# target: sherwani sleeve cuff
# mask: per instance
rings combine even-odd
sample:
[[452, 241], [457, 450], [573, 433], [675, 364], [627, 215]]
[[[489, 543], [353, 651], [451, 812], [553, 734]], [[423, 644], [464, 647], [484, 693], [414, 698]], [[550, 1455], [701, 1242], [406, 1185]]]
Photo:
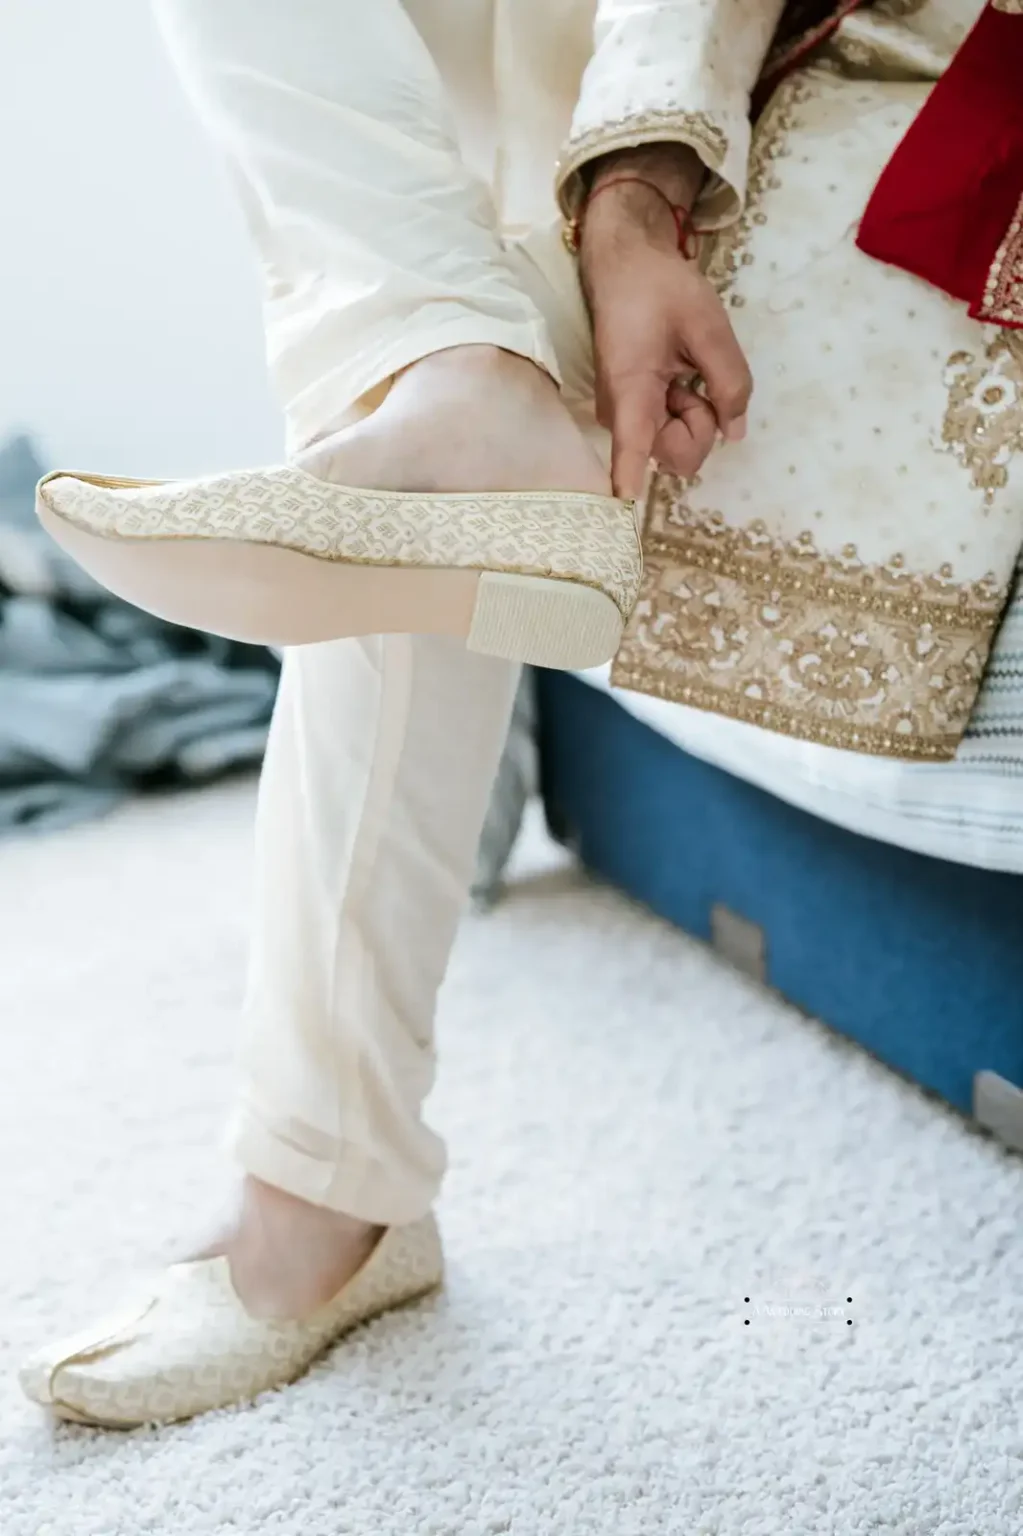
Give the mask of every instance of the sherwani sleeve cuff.
[[737, 220], [745, 203], [750, 140], [750, 95], [769, 47], [782, 7], [782, 0], [598, 0], [594, 50], [585, 74], [569, 136], [558, 163], [556, 189], [561, 210], [568, 220], [577, 217], [585, 195], [587, 165], [596, 158], [621, 150], [665, 141], [692, 148], [709, 173], [693, 213], [695, 227], [708, 232]]

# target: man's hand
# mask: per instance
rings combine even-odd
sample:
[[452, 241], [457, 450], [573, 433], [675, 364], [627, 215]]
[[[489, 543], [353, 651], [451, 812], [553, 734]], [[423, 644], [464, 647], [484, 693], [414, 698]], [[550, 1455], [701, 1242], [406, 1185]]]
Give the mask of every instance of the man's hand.
[[[641, 496], [650, 459], [684, 477], [694, 476], [720, 434], [732, 441], [745, 435], [745, 416], [752, 388], [750, 371], [719, 297], [693, 261], [680, 254], [672, 211], [654, 189], [628, 181], [608, 186], [585, 208], [579, 253], [582, 282], [594, 324], [597, 419], [612, 432], [612, 480], [616, 495], [630, 499]], [[593, 190], [623, 174], [647, 177], [663, 189], [670, 201], [691, 206], [703, 172], [695, 155], [668, 147], [666, 153], [647, 151], [642, 159], [619, 157], [599, 165]]]

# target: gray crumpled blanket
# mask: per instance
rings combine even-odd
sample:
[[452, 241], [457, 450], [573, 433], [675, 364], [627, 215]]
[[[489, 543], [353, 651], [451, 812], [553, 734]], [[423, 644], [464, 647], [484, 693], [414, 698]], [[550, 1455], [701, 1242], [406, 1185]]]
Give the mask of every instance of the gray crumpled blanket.
[[194, 784], [261, 761], [276, 690], [278, 663], [269, 652], [192, 632], [154, 619], [100, 589], [49, 540], [35, 520], [33, 489], [41, 469], [29, 440], [20, 436], [0, 450], [0, 837], [16, 830], [55, 828], [98, 814], [139, 788]]

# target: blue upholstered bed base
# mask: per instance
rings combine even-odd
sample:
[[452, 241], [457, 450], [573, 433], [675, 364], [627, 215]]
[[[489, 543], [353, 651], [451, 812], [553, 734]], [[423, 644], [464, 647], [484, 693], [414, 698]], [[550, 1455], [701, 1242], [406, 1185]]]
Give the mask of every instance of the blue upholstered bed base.
[[840, 830], [690, 756], [634, 718], [610, 697], [565, 674], [540, 673], [538, 687], [543, 789], [549, 825], [594, 872], [699, 938], [710, 939], [722, 916], [762, 935], [765, 979], [788, 999], [967, 1113], [974, 1111], [976, 1074], [994, 1073], [996, 1089], [1008, 1097], [1012, 1119], [1015, 1086], [1023, 1088], [1023, 877], [982, 871], [913, 854]]

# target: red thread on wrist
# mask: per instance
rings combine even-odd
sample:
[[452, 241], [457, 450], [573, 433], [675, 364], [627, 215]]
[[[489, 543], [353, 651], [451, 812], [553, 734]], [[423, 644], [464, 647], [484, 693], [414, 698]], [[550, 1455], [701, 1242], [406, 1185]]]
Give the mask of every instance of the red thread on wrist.
[[653, 191], [665, 203], [672, 215], [675, 224], [678, 250], [687, 259], [694, 259], [698, 250], [698, 236], [692, 222], [691, 210], [683, 205], [674, 203], [656, 183], [642, 176], [624, 174], [609, 178], [588, 194], [576, 218], [569, 221], [565, 230], [566, 243], [571, 251], [578, 252], [581, 242], [583, 221], [587, 210], [593, 200], [610, 187], [625, 183], [634, 183], [642, 185]]

